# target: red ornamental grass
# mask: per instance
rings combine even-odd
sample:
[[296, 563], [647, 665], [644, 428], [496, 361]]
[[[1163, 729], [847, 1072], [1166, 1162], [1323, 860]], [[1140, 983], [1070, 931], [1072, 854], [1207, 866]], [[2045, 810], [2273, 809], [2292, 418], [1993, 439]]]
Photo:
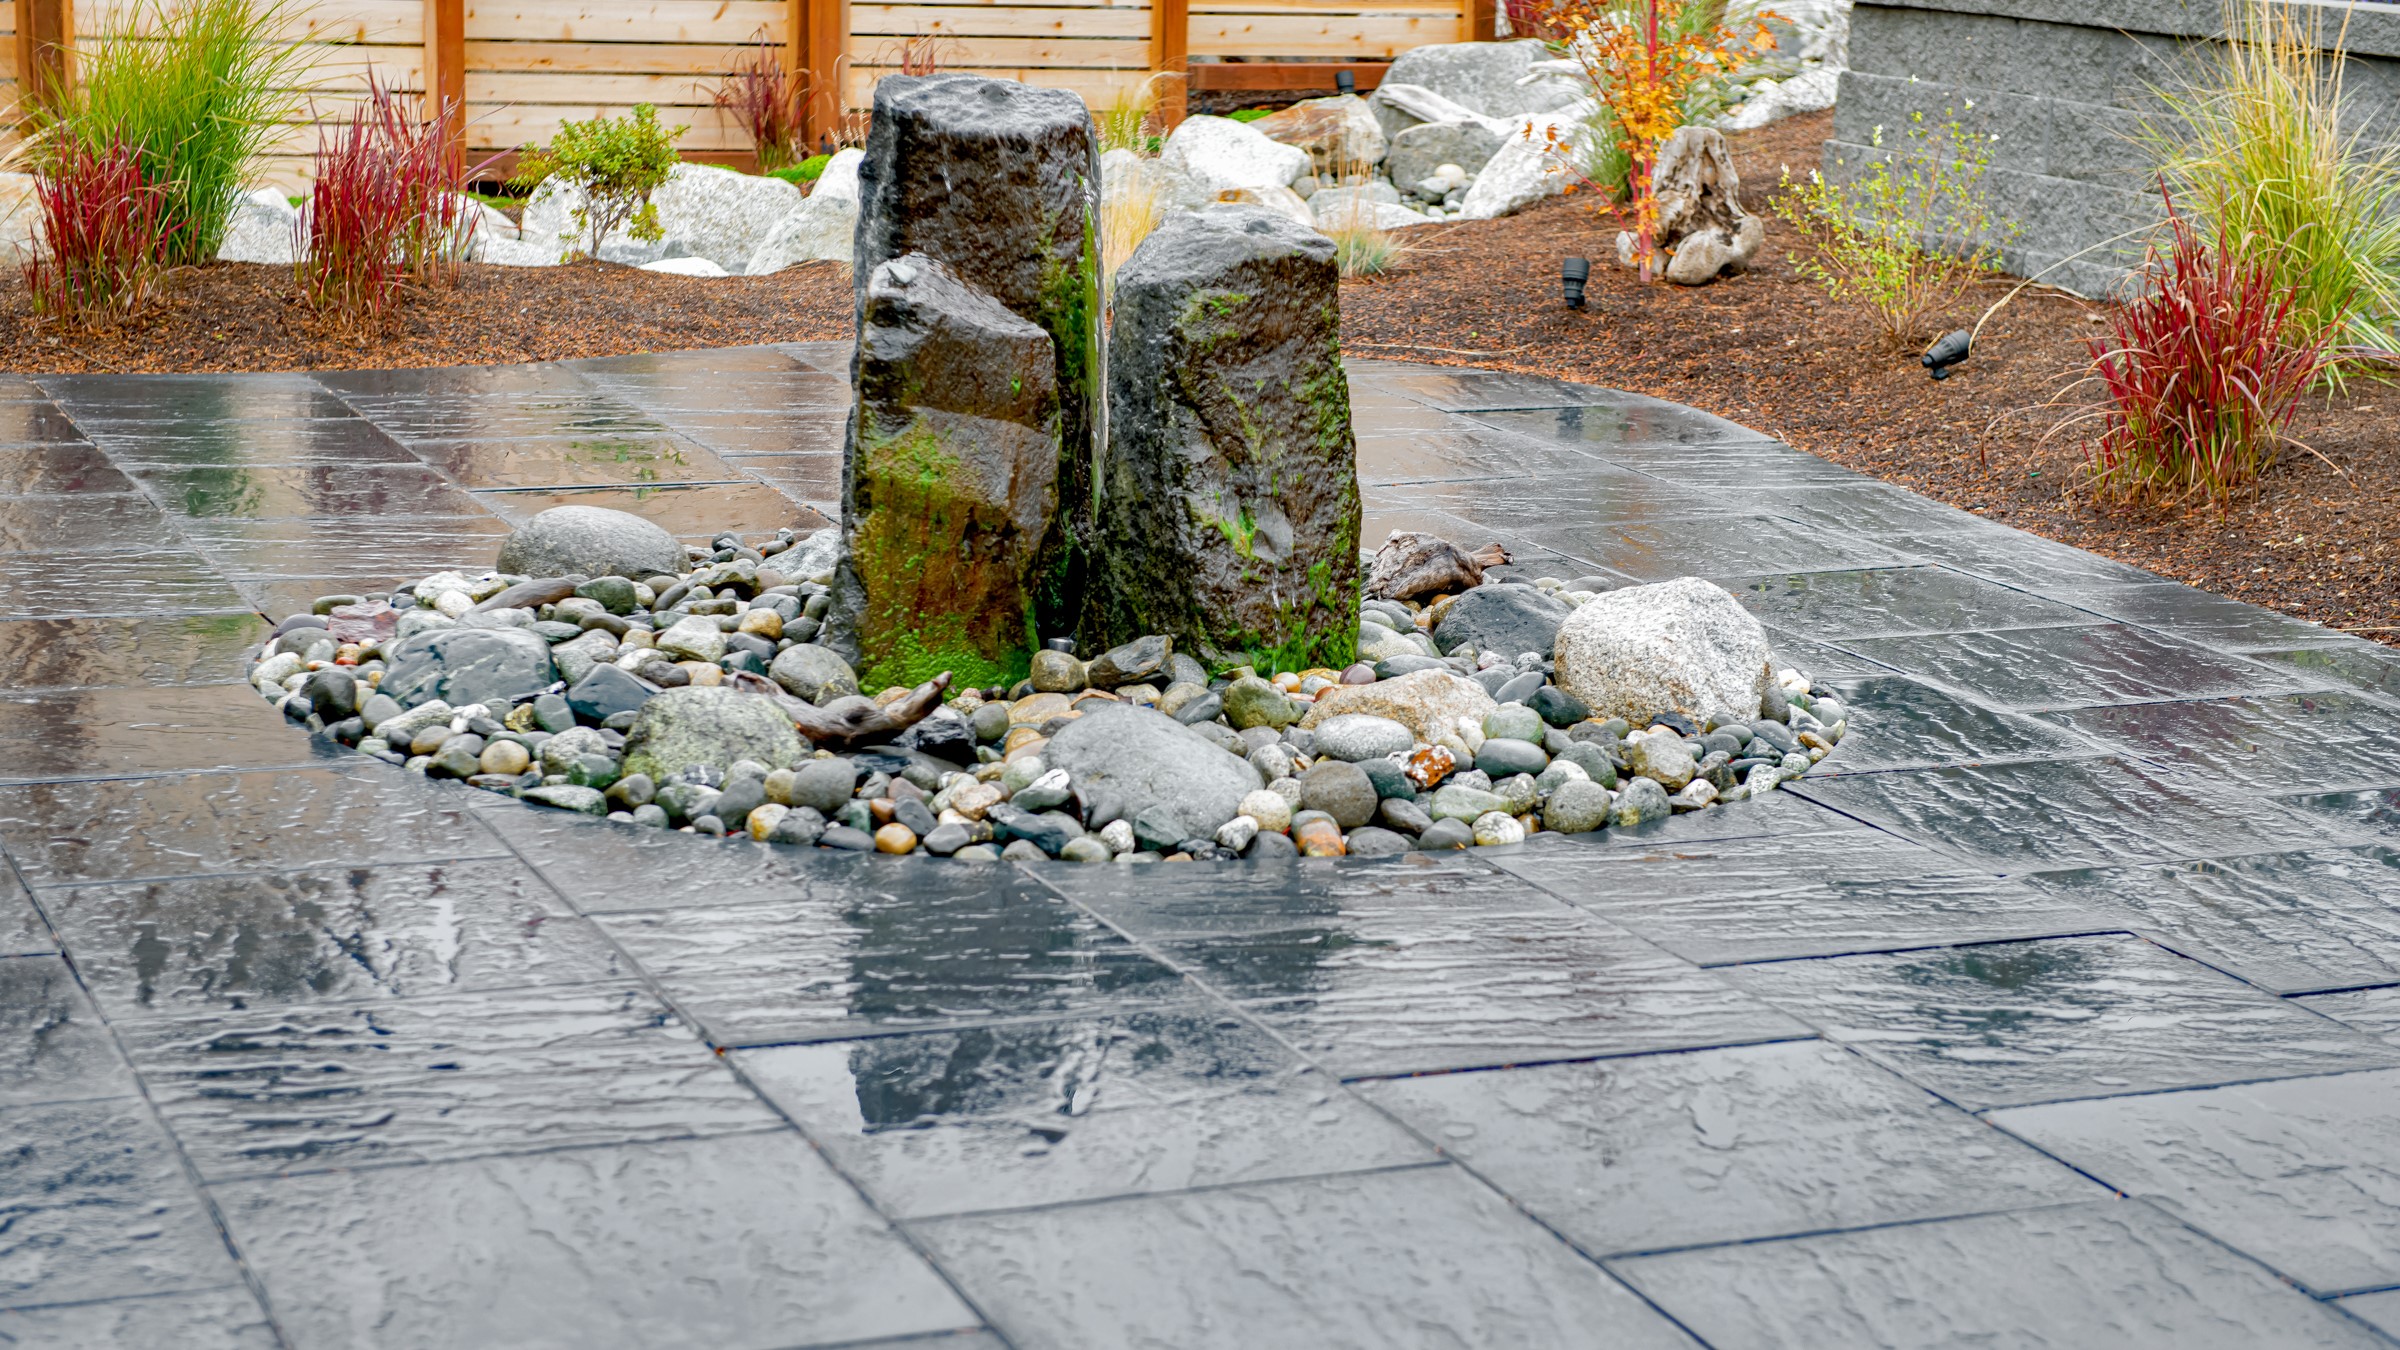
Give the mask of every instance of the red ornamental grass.
[[2323, 339], [2306, 339], [2294, 321], [2294, 295], [2278, 283], [2271, 258], [2244, 258], [2205, 245], [2169, 202], [2173, 243], [2163, 258], [2154, 247], [2145, 269], [2151, 286], [2148, 294], [2108, 315], [2106, 335], [2088, 343], [2105, 400], [2097, 411], [2103, 429], [2088, 461], [2095, 485], [2104, 497], [2176, 501], [2198, 494], [2221, 509], [2271, 465], [2302, 399], [2324, 370], [2332, 353]]
[[805, 75], [796, 77], [786, 72], [774, 48], [761, 43], [751, 58], [726, 74], [713, 97], [716, 106], [727, 111], [752, 139], [761, 172], [770, 172], [793, 163], [797, 157], [807, 82]]
[[24, 279], [37, 313], [90, 328], [131, 316], [151, 302], [161, 290], [164, 252], [176, 228], [164, 188], [144, 180], [139, 155], [131, 146], [115, 145], [96, 150], [72, 144], [41, 172], [35, 189], [45, 248], [23, 267]]
[[448, 123], [456, 111], [422, 122], [387, 91], [371, 81], [369, 98], [341, 128], [321, 135], [314, 184], [300, 224], [301, 261], [295, 266], [301, 292], [314, 308], [369, 327], [389, 323], [405, 280], [433, 281], [447, 275], [470, 241], [475, 222], [453, 189], [461, 174], [449, 147]]

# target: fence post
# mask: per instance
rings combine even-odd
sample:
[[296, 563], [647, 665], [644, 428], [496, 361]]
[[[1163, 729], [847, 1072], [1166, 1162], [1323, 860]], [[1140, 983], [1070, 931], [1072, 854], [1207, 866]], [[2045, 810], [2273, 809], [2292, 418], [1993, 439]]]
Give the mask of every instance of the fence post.
[[1189, 0], [1151, 0], [1150, 62], [1153, 73], [1168, 72], [1174, 77], [1161, 82], [1155, 108], [1163, 127], [1171, 129], [1186, 116], [1189, 31]]
[[70, 57], [74, 36], [72, 0], [16, 0], [16, 24], [15, 41], [21, 100], [29, 107], [35, 104], [53, 102], [64, 93], [72, 77]]
[[464, 23], [464, 0], [424, 0], [424, 116], [429, 120], [447, 116], [447, 152], [453, 165], [463, 168], [466, 137]]
[[1495, 41], [1497, 37], [1497, 22], [1498, 0], [1466, 0], [1466, 28], [1465, 40], [1477, 42]]
[[788, 0], [786, 68], [797, 78], [805, 77], [808, 95], [802, 118], [802, 135], [813, 153], [823, 136], [840, 134], [846, 96], [843, 84], [847, 66], [847, 47], [850, 34], [850, 11], [848, 0]]

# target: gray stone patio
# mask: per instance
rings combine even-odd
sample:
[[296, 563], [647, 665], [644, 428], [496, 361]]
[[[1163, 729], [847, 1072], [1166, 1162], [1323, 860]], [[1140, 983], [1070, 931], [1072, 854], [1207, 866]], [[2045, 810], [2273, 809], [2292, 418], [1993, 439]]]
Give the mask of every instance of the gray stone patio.
[[1369, 540], [1401, 527], [1505, 545], [1540, 572], [1721, 580], [1854, 712], [1840, 751], [1790, 790], [1606, 838], [1374, 862], [995, 868], [721, 843], [546, 812], [315, 746], [240, 681], [265, 613], [491, 559], [509, 522], [569, 501], [632, 509], [684, 535], [820, 523], [838, 485], [846, 349], [821, 344], [529, 367], [310, 376], [0, 378], [0, 1345], [141, 1347], [1368, 1347], [2371, 1347], [2400, 1339], [2400, 670], [2393, 653], [1949, 510], [1685, 408], [1522, 376], [1373, 363], [1353, 367]]

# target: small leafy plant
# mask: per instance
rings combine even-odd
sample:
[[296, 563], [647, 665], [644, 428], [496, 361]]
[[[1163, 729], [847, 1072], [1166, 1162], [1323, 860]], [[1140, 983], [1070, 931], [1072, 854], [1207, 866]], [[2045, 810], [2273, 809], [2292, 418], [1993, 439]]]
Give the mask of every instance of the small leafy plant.
[[2221, 511], [2233, 497], [2254, 485], [2277, 455], [2302, 400], [2333, 358], [2326, 334], [2311, 332], [2294, 293], [2261, 247], [2217, 248], [2174, 208], [2169, 198], [2171, 243], [2163, 253], [2154, 244], [2145, 267], [2148, 293], [2107, 315], [2105, 336], [2090, 340], [2093, 375], [2105, 397], [2091, 416], [2100, 421], [2100, 435], [2089, 453], [2088, 472], [2096, 494], [2106, 499], [2175, 502], [2199, 495]]
[[801, 161], [768, 171], [768, 175], [792, 183], [797, 186], [813, 183], [821, 177], [832, 156], [820, 153], [811, 155]]
[[53, 155], [36, 180], [36, 199], [45, 247], [23, 266], [24, 280], [37, 313], [90, 330], [132, 317], [152, 302], [161, 290], [163, 260], [181, 224], [173, 216], [171, 195], [163, 185], [146, 179], [138, 152], [122, 145], [96, 149], [70, 144]]
[[806, 73], [786, 72], [776, 47], [762, 39], [752, 50], [752, 54], [724, 75], [713, 95], [714, 106], [729, 112], [751, 139], [760, 173], [774, 174], [799, 160], [806, 150], [802, 142], [803, 113], [808, 103], [808, 78]]
[[1989, 158], [1987, 140], [1965, 129], [1953, 109], [1943, 121], [1928, 121], [1922, 112], [1914, 113], [1897, 149], [1872, 159], [1856, 177], [1839, 184], [1812, 170], [1804, 181], [1785, 176], [1773, 208], [1799, 232], [1808, 248], [1795, 265], [1834, 299], [1862, 301], [1873, 310], [1889, 343], [1911, 349], [1928, 337], [1930, 320], [1952, 307], [1967, 287], [1997, 267], [1998, 250], [1992, 241], [2014, 237], [2014, 226], [1992, 212], [1982, 189]]
[[686, 128], [661, 126], [654, 106], [643, 102], [622, 118], [597, 117], [584, 122], [564, 121], [550, 145], [525, 149], [513, 184], [528, 190], [550, 181], [577, 198], [571, 214], [576, 232], [560, 239], [567, 247], [563, 259], [596, 255], [603, 241], [621, 227], [633, 240], [654, 241], [664, 236], [651, 195], [667, 180], [678, 158], [672, 143]]

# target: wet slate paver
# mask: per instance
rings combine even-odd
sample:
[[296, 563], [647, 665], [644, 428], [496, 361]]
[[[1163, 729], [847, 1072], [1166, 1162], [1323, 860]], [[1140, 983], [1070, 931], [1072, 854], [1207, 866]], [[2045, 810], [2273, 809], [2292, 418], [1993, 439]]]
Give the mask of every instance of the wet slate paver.
[[1526, 850], [1494, 860], [1499, 866], [1658, 945], [1667, 951], [1704, 966], [1921, 947], [1935, 944], [2085, 934], [2125, 926], [2121, 915], [1996, 875], [1958, 872], [1948, 857], [1876, 831], [1852, 831], [1786, 838], [1609, 850], [1605, 866], [1558, 848]]
[[[178, 1213], [224, 1214], [223, 1265], [121, 1286], [106, 1259], [72, 1266], [78, 1299], [0, 1311], [0, 1337], [41, 1345], [842, 1346], [1689, 1344], [1614, 1268], [1715, 1344], [2343, 1345], [2388, 1309], [2373, 1239], [2389, 1210], [2378, 1095], [2400, 1061], [2385, 848], [2400, 848], [2400, 771], [2388, 750], [2400, 657], [1913, 497], [1694, 410], [1581, 385], [1403, 363], [1350, 362], [1369, 545], [1397, 527], [1507, 546], [1528, 575], [1722, 576], [1793, 661], [1850, 704], [1853, 736], [1791, 791], [1601, 836], [1429, 859], [1160, 869], [972, 868], [630, 831], [325, 753], [237, 682], [258, 618], [491, 558], [510, 523], [553, 504], [619, 505], [691, 539], [830, 518], [848, 407], [844, 342], [532, 366], [308, 375], [0, 380], [0, 1121], [115, 1122], [146, 1139]], [[2142, 1201], [2049, 1207], [2102, 1186], [1971, 1114], [2116, 1121], [2239, 1101], [2204, 1113], [2239, 1164], [2197, 1172], [2166, 1126], [2085, 1131], [2136, 1156]], [[2318, 1301], [2272, 1279], [2330, 1253], [2361, 1262]], [[94, 1250], [167, 1251], [116, 1224], [75, 1230]], [[105, 1148], [74, 1146], [82, 1176], [110, 1175]]]
[[55, 1304], [196, 1290], [237, 1283], [241, 1274], [167, 1139], [139, 1097], [0, 1108], [0, 1306]]
[[216, 614], [0, 620], [0, 691], [100, 686], [127, 687], [221, 683], [241, 679], [247, 651], [256, 647], [271, 629], [255, 612], [240, 610]]
[[2131, 927], [2269, 991], [2290, 994], [2400, 981], [2400, 852], [2372, 847], [2319, 850], [2178, 863], [2032, 874], [2027, 880], [2035, 889], [2086, 905], [2096, 912], [2123, 914]]
[[2345, 1311], [2396, 1339], [2400, 1339], [2400, 1289], [2341, 1298], [2336, 1305]]
[[1052, 883], [1087, 903], [1344, 1077], [1375, 1076], [1781, 1039], [1808, 1034], [1799, 1024], [1726, 986], [1722, 981], [1530, 886], [1468, 863], [1425, 861], [1387, 870], [1297, 867], [1223, 876], [1171, 874], [1140, 893], [1112, 898], [1071, 872]]
[[297, 1003], [367, 1001], [473, 990], [624, 980], [633, 972], [590, 921], [574, 915], [538, 877], [511, 858], [68, 887], [44, 892], [44, 908], [77, 957], [79, 974], [113, 1019], [209, 1010], [259, 1010]]
[[592, 1148], [419, 1167], [369, 1169], [219, 1187], [228, 1227], [255, 1268], [290, 1342], [299, 1350], [350, 1346], [365, 1340], [392, 1350], [445, 1350], [470, 1345], [565, 1347], [623, 1344], [695, 1350], [775, 1350], [976, 1327], [975, 1315], [795, 1135], [785, 1130], [636, 1148]]
[[1992, 1121], [2128, 1195], [2151, 1202], [2323, 1296], [2400, 1285], [2400, 1073], [2385, 1071], [2042, 1106], [1991, 1113]]
[[62, 957], [38, 954], [0, 958], [0, 1107], [131, 1096], [136, 1090], [134, 1079], [110, 1034]]
[[1693, 1345], [1675, 1326], [1498, 1198], [1447, 1167], [1426, 1167], [1366, 1175], [1246, 1186], [1020, 1213], [917, 1223], [911, 1227], [1006, 1335], [1021, 1344], [1110, 1350], [1130, 1346], [1241, 1344], [1265, 1350], [1362, 1350], [1423, 1343], [1429, 1334], [1472, 1346], [1602, 1344], [1636, 1350]]
[[2387, 1045], [2129, 935], [2053, 939], [1744, 966], [1723, 972], [1726, 978], [1919, 1084], [1973, 1109], [2400, 1065], [2400, 1047]]
[[1026, 1023], [741, 1052], [736, 1063], [840, 1166], [896, 1217], [954, 1214], [1378, 1168], [1436, 1160], [1431, 1149], [1220, 1007], [1196, 1004], [1069, 1021]]
[[972, 1024], [1102, 1010], [1189, 997], [1179, 975], [1009, 868], [927, 868], [903, 891], [860, 890], [795, 899], [602, 914], [596, 920], [720, 1046], [811, 1040], [841, 1040], [872, 1031]]
[[2282, 1283], [2257, 1265], [2138, 1203], [2102, 1201], [2089, 1204], [1654, 1256], [1616, 1263], [1614, 1269], [1721, 1350], [1891, 1350], [1932, 1345], [1985, 1343], [2032, 1347], [2154, 1346], [2193, 1350], [2360, 1350], [2381, 1343], [2373, 1333]]
[[2271, 804], [2196, 777], [2179, 775], [2117, 757], [1832, 776], [1792, 785], [1787, 791], [1999, 871], [2268, 851], [2314, 833], [2327, 835], [2327, 842], [2349, 842]]
[[2020, 709], [2062, 708], [2145, 699], [2196, 698], [2248, 691], [2295, 688], [2299, 682], [2289, 671], [2268, 668], [2196, 643], [2160, 636], [2124, 625], [2105, 624], [2070, 627], [2000, 629], [1929, 636], [1854, 638], [1844, 645], [1873, 661], [1958, 689], [2000, 707]]
[[1480, 1073], [1434, 1075], [1372, 1083], [1363, 1090], [1587, 1252], [1610, 1255], [2052, 1204], [2104, 1194], [2094, 1183], [1845, 1051], [1819, 1042], [1796, 1042]]
[[[349, 867], [382, 863], [499, 856], [509, 851], [459, 794], [373, 772], [353, 760], [291, 770], [39, 783], [0, 787], [0, 838], [33, 886], [244, 872]], [[350, 831], [344, 825], [365, 817], [375, 820], [373, 831]], [[289, 746], [290, 729], [277, 728]]]
[[2313, 791], [2400, 783], [2400, 710], [2350, 691], [2257, 696], [2206, 702], [2147, 703], [2052, 714], [2050, 719], [2093, 740], [2159, 762], [2186, 766], [2210, 777], [2271, 791]]

